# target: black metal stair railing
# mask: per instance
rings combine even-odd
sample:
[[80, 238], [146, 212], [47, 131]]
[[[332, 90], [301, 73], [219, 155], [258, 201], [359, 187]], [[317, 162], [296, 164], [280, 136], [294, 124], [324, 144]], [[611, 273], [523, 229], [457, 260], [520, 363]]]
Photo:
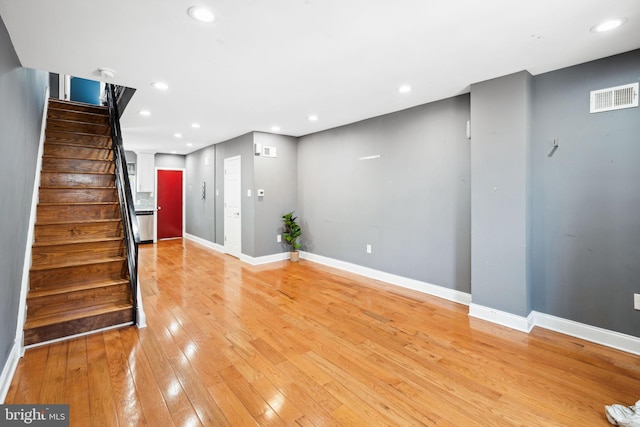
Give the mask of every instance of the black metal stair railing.
[[138, 225], [128, 172], [119, 119], [120, 115], [116, 93], [119, 89], [114, 84], [106, 84], [106, 96], [110, 123], [115, 166], [116, 186], [118, 193], [127, 254], [127, 259], [134, 309], [134, 322], [137, 322], [138, 294], [138, 246], [140, 242], [140, 238]]

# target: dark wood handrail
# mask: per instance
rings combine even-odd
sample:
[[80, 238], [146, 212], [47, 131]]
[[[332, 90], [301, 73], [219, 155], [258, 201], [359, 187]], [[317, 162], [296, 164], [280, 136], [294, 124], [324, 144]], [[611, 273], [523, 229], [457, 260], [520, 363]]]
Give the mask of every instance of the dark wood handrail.
[[138, 284], [138, 246], [140, 242], [140, 238], [138, 225], [129, 178], [125, 153], [119, 118], [120, 116], [116, 94], [116, 86], [108, 83], [105, 88], [110, 123], [115, 167], [116, 181], [116, 185], [118, 193], [127, 253], [127, 259], [134, 307], [134, 322], [137, 322], [137, 314], [138, 302], [137, 298]]

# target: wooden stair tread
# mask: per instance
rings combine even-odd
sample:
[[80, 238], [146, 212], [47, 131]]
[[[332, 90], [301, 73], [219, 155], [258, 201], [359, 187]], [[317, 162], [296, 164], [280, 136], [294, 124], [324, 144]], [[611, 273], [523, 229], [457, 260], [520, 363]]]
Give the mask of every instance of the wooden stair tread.
[[[78, 174], [101, 175], [108, 175], [113, 176], [113, 172], [93, 171], [85, 171], [65, 170], [51, 169], [47, 169], [43, 166], [42, 172], [45, 173], [53, 173], [74, 174]], [[67, 159], [70, 160], [78, 160], [76, 159]]]
[[44, 264], [32, 265], [29, 271], [40, 271], [49, 270], [72, 267], [90, 265], [100, 264], [104, 263], [125, 261], [126, 257], [117, 256], [119, 257], [95, 258], [90, 260], [86, 260], [70, 262], [66, 262], [51, 264]]
[[68, 186], [41, 186], [40, 189], [53, 189], [58, 190], [62, 189], [73, 190], [104, 190], [102, 189], [112, 190], [116, 188], [115, 185], [109, 186], [70, 186], [66, 185]]
[[108, 280], [89, 282], [62, 287], [47, 288], [43, 288], [30, 290], [27, 296], [27, 299], [39, 298], [43, 297], [87, 290], [95, 289], [105, 287], [117, 286], [130, 283], [128, 279], [119, 279], [117, 280]]
[[[49, 98], [50, 109], [51, 108], [65, 109], [64, 106], [74, 107], [87, 108], [104, 111], [104, 114], [108, 114], [108, 108], [107, 106], [91, 104], [75, 101], [64, 100], [53, 98]], [[52, 105], [57, 105], [53, 108]]]
[[[99, 206], [108, 205], [119, 205], [119, 202], [115, 201], [111, 202], [43, 202], [39, 203], [39, 206], [72, 206], [101, 205]], [[49, 188], [71, 188], [75, 189], [80, 188], [93, 188], [91, 187], [46, 187]], [[108, 188], [112, 189], [116, 187], [96, 187], [99, 188]]]
[[62, 313], [55, 313], [38, 316], [32, 316], [26, 320], [24, 328], [26, 330], [38, 328], [46, 326], [58, 324], [66, 322], [100, 315], [125, 310], [133, 310], [133, 303], [110, 304], [98, 305], [90, 307], [83, 307], [69, 310]]
[[102, 162], [113, 163], [113, 161], [109, 159], [102, 159], [82, 158], [67, 157], [61, 156], [54, 156], [46, 154], [42, 156], [44, 160], [44, 158], [53, 159], [61, 159], [72, 160], [91, 161], [95, 161]]
[[77, 220], [59, 221], [47, 222], [36, 222], [36, 226], [56, 225], [75, 224], [97, 224], [113, 222], [121, 222], [121, 218], [114, 218], [112, 219], [103, 219]]
[[109, 241], [119, 241], [124, 240], [124, 237], [101, 237], [97, 238], [70, 239], [63, 239], [51, 241], [42, 241], [33, 243], [32, 247], [42, 247], [64, 245], [68, 245], [88, 243], [95, 243]]
[[88, 146], [81, 143], [65, 142], [64, 142], [53, 140], [49, 141], [45, 141], [45, 144], [63, 146], [86, 148], [96, 150], [112, 151], [112, 147]]

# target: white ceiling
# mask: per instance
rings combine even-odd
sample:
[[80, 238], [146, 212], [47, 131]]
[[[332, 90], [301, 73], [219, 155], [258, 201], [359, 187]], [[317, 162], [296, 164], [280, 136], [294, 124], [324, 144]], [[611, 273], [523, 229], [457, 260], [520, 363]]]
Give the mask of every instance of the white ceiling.
[[[299, 136], [468, 92], [470, 84], [526, 69], [534, 75], [639, 48], [640, 44], [640, 0], [631, 0], [303, 0], [55, 0], [0, 0], [0, 12], [23, 66], [100, 80], [95, 73], [100, 66], [115, 70], [115, 76], [109, 81], [138, 89], [121, 120], [126, 148], [141, 151], [186, 153], [254, 130], [269, 132], [274, 124], [281, 128], [279, 133]], [[186, 13], [192, 5], [207, 5], [217, 16], [212, 24], [195, 23]], [[591, 27], [611, 17], [627, 17], [628, 23], [610, 33], [590, 33]], [[167, 82], [169, 89], [161, 93], [150, 85], [155, 81]], [[396, 91], [400, 84], [410, 84], [414, 90], [404, 95]], [[150, 118], [136, 114], [142, 108], [152, 111]], [[312, 113], [320, 118], [314, 123], [307, 118]], [[191, 129], [191, 122], [201, 123], [201, 129]], [[180, 140], [173, 137], [177, 131], [185, 136]]]

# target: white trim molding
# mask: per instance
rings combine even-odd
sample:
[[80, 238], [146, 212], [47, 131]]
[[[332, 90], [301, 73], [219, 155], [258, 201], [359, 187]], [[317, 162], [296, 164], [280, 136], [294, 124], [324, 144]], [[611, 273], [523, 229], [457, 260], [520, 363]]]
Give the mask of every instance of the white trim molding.
[[[242, 254], [239, 259], [242, 261], [254, 266], [266, 264], [286, 260], [290, 257], [288, 252], [283, 253], [278, 253], [270, 255], [258, 257], [252, 257], [248, 255]], [[185, 233], [184, 236], [185, 238], [200, 244], [221, 253], [226, 253], [224, 246], [218, 244], [199, 237], [191, 234]]]
[[15, 372], [19, 361], [21, 357], [22, 349], [22, 344], [16, 341], [13, 346], [9, 354], [6, 362], [0, 376], [0, 404], [3, 404], [9, 389]]
[[289, 259], [289, 252], [282, 253], [278, 253], [270, 255], [258, 257], [253, 257], [243, 254], [241, 254], [240, 260], [248, 263], [255, 266], [260, 265], [287, 260]]
[[551, 330], [598, 344], [640, 356], [640, 338], [601, 328], [577, 322], [547, 314], [533, 311], [534, 325]]
[[534, 319], [531, 313], [526, 317], [520, 316], [510, 313], [476, 304], [471, 303], [469, 307], [469, 316], [484, 320], [514, 329], [522, 332], [529, 333], [534, 326]]
[[314, 262], [357, 274], [366, 277], [378, 280], [438, 297], [468, 306], [471, 302], [471, 295], [468, 293], [401, 276], [396, 275], [373, 269], [307, 252], [301, 250], [300, 254], [301, 258]]
[[511, 328], [526, 333], [530, 333], [534, 326], [550, 330], [612, 348], [640, 356], [640, 338], [597, 327], [539, 312], [531, 311], [527, 317], [520, 316], [499, 310], [472, 303], [469, 309], [469, 316]]
[[221, 253], [225, 253], [224, 248], [223, 246], [205, 239], [199, 237], [188, 233], [184, 233], [184, 238], [188, 239], [192, 241], [207, 247]]

